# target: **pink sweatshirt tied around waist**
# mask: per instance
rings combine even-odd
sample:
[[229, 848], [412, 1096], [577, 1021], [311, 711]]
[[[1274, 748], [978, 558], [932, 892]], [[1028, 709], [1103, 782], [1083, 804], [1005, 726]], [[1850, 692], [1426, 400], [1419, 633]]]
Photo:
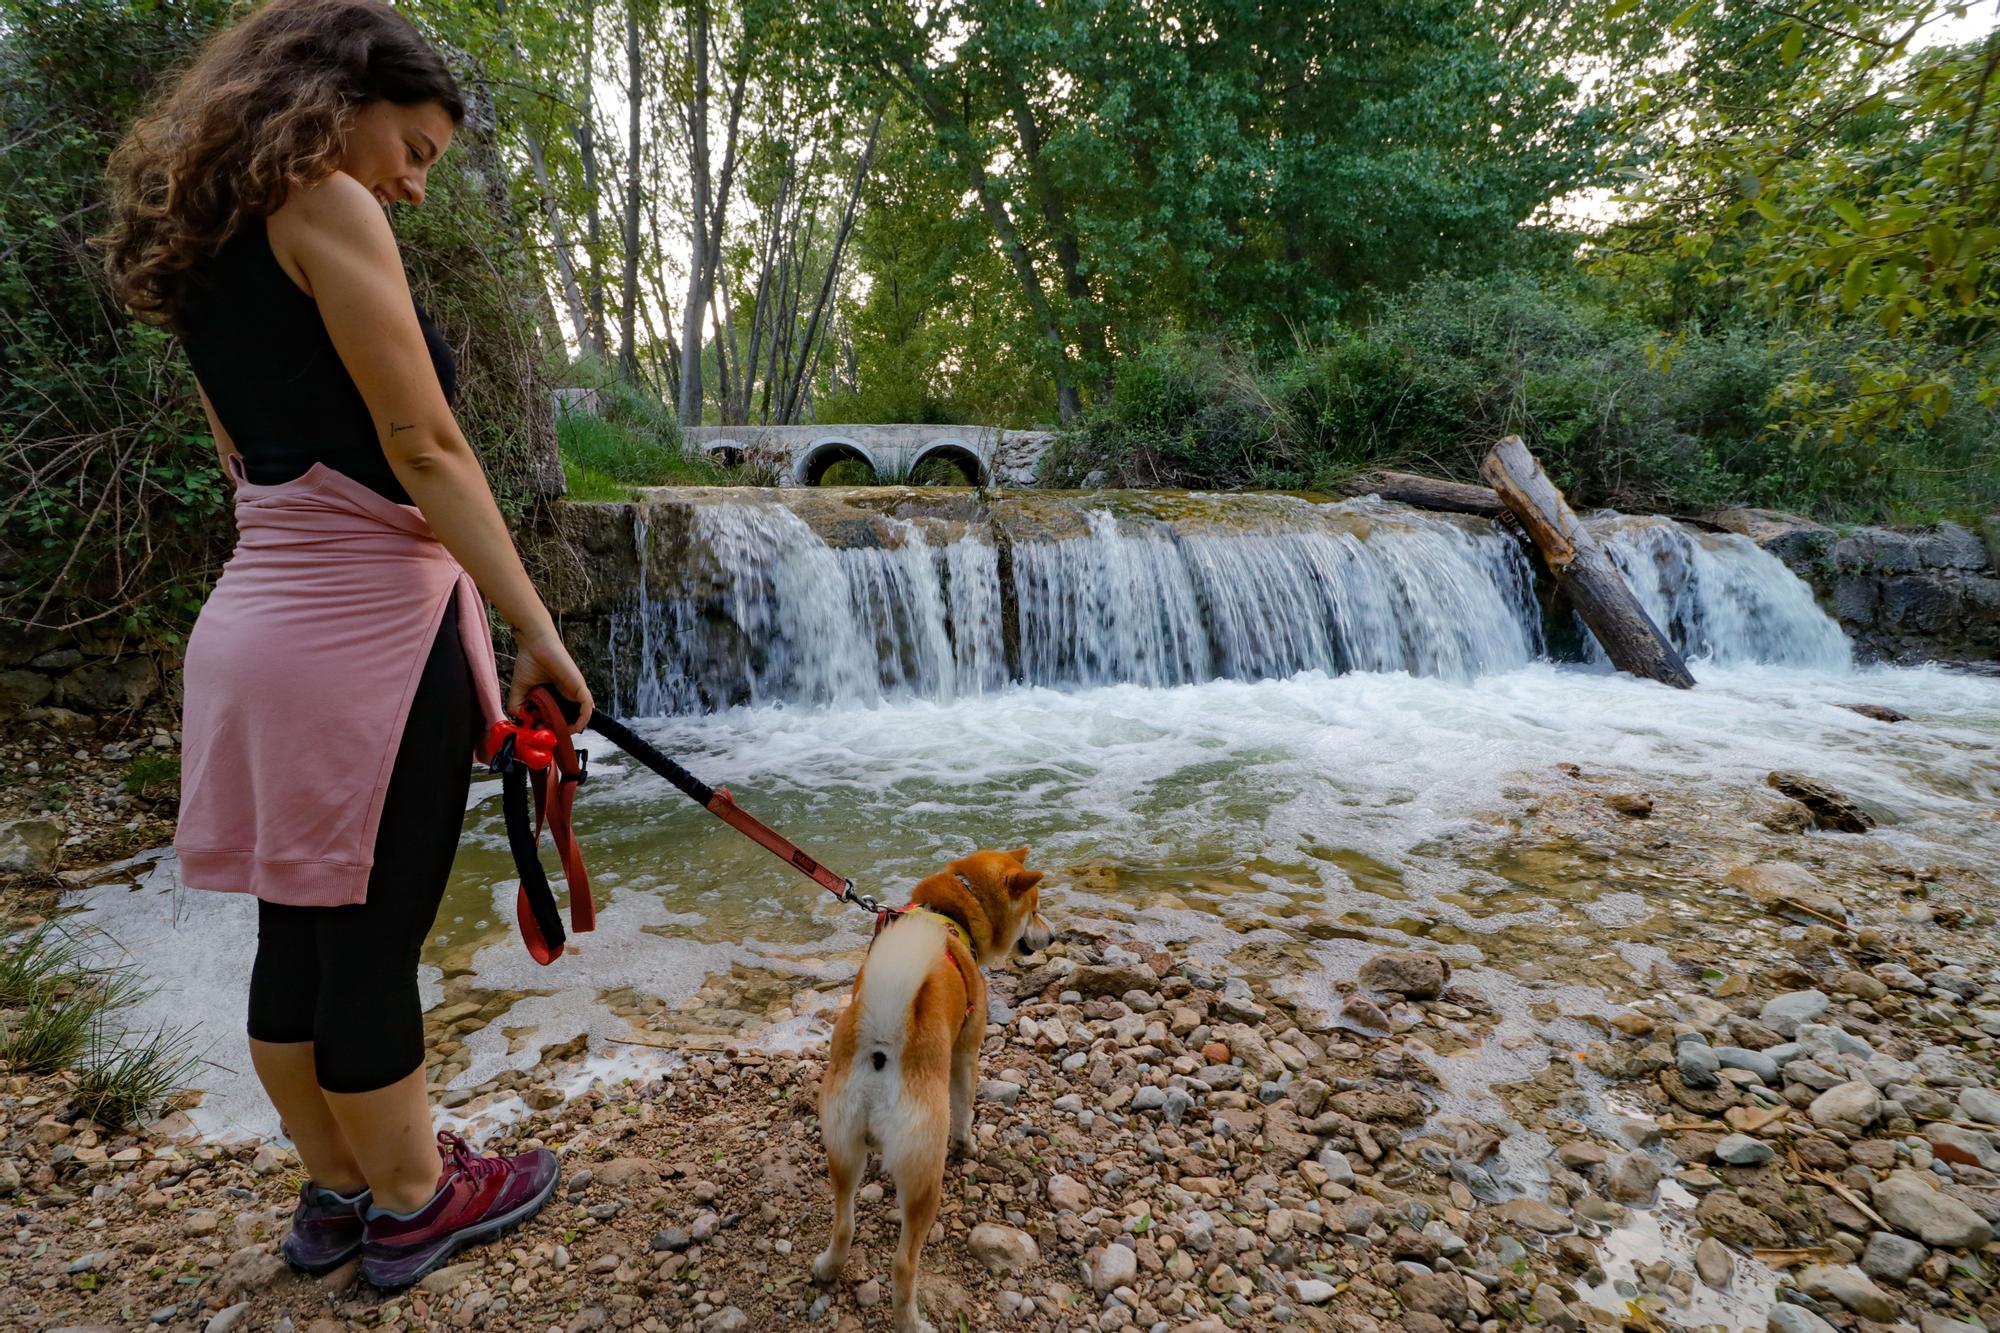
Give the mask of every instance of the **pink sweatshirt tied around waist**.
[[318, 463], [297, 480], [258, 486], [236, 474], [237, 545], [191, 634], [185, 653], [181, 804], [175, 843], [185, 884], [291, 905], [334, 906], [364, 902], [384, 799], [414, 693], [444, 615], [455, 612], [480, 711], [488, 725], [503, 716], [497, 665], [482, 601], [474, 584], [414, 507], [399, 504]]

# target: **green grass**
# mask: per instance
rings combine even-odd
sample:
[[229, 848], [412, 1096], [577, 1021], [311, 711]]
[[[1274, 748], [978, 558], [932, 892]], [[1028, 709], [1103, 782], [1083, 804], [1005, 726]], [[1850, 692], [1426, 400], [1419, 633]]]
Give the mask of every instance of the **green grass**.
[[180, 775], [180, 764], [176, 757], [155, 752], [142, 752], [129, 763], [123, 776], [123, 785], [126, 792], [136, 797], [151, 800], [177, 792]]
[[81, 1069], [73, 1100], [78, 1110], [99, 1124], [116, 1129], [147, 1120], [167, 1109], [185, 1088], [198, 1059], [194, 1047], [195, 1029], [160, 1026], [142, 1034], [110, 1034], [100, 1023], [93, 1033], [90, 1056]]
[[76, 981], [97, 975], [82, 941], [55, 921], [43, 923], [0, 952], [0, 1009], [26, 1009]]
[[77, 1069], [76, 1109], [103, 1125], [119, 1127], [154, 1114], [177, 1096], [194, 1064], [192, 1030], [161, 1027], [139, 1034], [118, 1033], [107, 1021], [107, 1016], [142, 999], [144, 988], [126, 969], [101, 965], [85, 936], [57, 922], [46, 922], [0, 949], [0, 1008], [12, 1012], [0, 1032], [0, 1062], [14, 1072], [49, 1075], [70, 1067]]
[[882, 484], [874, 469], [858, 458], [844, 458], [828, 466], [820, 480], [820, 486], [870, 486]]

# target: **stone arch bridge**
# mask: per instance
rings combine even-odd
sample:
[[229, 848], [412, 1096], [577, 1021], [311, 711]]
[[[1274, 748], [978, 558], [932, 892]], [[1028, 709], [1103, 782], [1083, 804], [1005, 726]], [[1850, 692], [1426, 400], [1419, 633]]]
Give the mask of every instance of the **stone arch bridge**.
[[851, 425], [709, 426], [685, 428], [686, 449], [729, 466], [747, 460], [774, 464], [781, 485], [819, 485], [834, 464], [851, 460], [865, 464], [881, 482], [896, 482], [907, 478], [923, 463], [936, 459], [953, 465], [972, 485], [1025, 488], [1038, 484], [1041, 456], [1054, 437], [1052, 432], [1004, 430], [992, 427], [897, 424], [855, 424]]

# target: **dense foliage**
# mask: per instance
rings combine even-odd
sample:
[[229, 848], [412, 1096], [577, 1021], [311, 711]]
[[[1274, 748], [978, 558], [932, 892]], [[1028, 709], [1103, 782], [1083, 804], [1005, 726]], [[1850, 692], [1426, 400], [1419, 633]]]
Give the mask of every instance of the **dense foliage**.
[[[1057, 477], [1213, 486], [1325, 486], [1384, 463], [1467, 476], [1486, 442], [1519, 430], [1582, 501], [1678, 511], [1747, 500], [1850, 518], [1917, 517], [2000, 505], [2000, 30], [1948, 0], [1600, 0], [1534, 5], [1375, 0], [1333, 6], [1230, 0], [401, 0], [447, 48], [481, 113], [403, 228], [415, 284], [469, 367], [462, 417], [512, 509], [568, 486], [598, 496], [644, 482], [723, 479], [677, 459], [678, 423], [900, 420], [1064, 427]], [[194, 606], [227, 536], [224, 491], [181, 358], [166, 335], [131, 324], [106, 298], [89, 261], [106, 151], [158, 77], [248, 0], [0, 0], [0, 441], [9, 614], [134, 619], [172, 627]], [[611, 411], [562, 422], [559, 469], [549, 385], [596, 388]]]

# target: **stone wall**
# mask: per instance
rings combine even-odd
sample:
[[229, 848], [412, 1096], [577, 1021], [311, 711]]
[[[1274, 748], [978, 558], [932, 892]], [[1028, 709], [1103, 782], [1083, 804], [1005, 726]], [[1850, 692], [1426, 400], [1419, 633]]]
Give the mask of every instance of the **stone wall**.
[[1834, 528], [1778, 511], [1736, 508], [1710, 516], [1715, 526], [1747, 536], [1783, 561], [1812, 587], [1822, 606], [1840, 622], [1863, 661], [2000, 663], [2000, 515], [1986, 519], [1979, 533], [1951, 521], [1923, 528]]
[[178, 679], [178, 657], [166, 650], [141, 644], [120, 633], [87, 627], [77, 630], [33, 629], [14, 623], [0, 623], [0, 715], [43, 724], [64, 735], [94, 734], [103, 720], [127, 728], [153, 705], [178, 703], [167, 695]]

